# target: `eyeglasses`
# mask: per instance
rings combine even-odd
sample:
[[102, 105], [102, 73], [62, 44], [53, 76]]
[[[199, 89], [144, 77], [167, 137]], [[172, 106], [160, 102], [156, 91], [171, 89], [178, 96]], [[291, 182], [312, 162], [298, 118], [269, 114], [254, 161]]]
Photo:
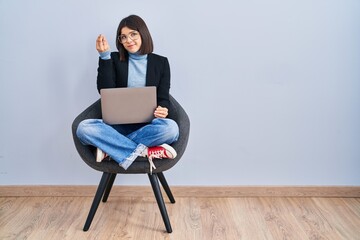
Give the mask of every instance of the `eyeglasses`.
[[122, 43], [123, 44], [127, 42], [129, 40], [127, 39], [134, 40], [138, 40], [140, 36], [139, 32], [135, 31], [134, 31], [132, 32], [131, 32], [127, 35], [123, 34], [119, 36], [118, 37], [118, 41]]

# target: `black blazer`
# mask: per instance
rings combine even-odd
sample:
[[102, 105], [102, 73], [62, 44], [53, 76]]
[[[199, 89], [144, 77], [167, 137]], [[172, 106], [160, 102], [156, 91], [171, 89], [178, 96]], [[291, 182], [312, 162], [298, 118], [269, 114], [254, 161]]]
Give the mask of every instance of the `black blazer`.
[[[169, 63], [166, 57], [150, 53], [148, 56], [146, 76], [146, 86], [157, 86], [157, 105], [168, 108], [170, 116], [171, 110], [170, 108], [169, 94], [170, 84], [170, 70]], [[99, 63], [97, 81], [97, 88], [99, 92], [103, 88], [128, 87], [128, 61], [120, 61], [120, 57], [118, 52], [111, 52], [111, 59], [107, 60], [103, 60], [99, 57]]]

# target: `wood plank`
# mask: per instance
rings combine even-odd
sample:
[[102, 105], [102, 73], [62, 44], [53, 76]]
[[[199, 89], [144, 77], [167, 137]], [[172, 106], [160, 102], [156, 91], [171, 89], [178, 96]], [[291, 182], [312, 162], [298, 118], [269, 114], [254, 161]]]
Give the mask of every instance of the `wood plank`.
[[[203, 198], [209, 197], [213, 198], [224, 197], [296, 197], [329, 197], [360, 198], [360, 186], [171, 186], [173, 194], [178, 197], [199, 197]], [[14, 197], [37, 196], [46, 197], [50, 196], [77, 197], [89, 197], [94, 196], [97, 186], [34, 186], [0, 186], [0, 197]], [[152, 197], [153, 193], [150, 185], [148, 186], [114, 186], [111, 193], [112, 196], [125, 197]]]
[[88, 232], [83, 232], [82, 228], [86, 218], [92, 202], [92, 197], [62, 197], [0, 197], [0, 239], [65, 239], [152, 239], [193, 240], [204, 239], [249, 239], [253, 240], [302, 239], [360, 239], [360, 202], [354, 198], [318, 198], [292, 197], [288, 198], [274, 197], [202, 198], [178, 198], [175, 204], [166, 203], [173, 230], [171, 234], [166, 233], [160, 213], [154, 197], [110, 197], [107, 203], [101, 203], [90, 228]]
[[[327, 221], [331, 222], [331, 225], [334, 230], [339, 236], [339, 237], [335, 239], [360, 239], [360, 210], [353, 211], [353, 209], [348, 207], [349, 203], [347, 199], [337, 198], [330, 198], [326, 199], [313, 199], [317, 207], [322, 213], [324, 217]], [[359, 205], [356, 205], [355, 209], [358, 209]], [[338, 221], [338, 219], [342, 219], [342, 221]], [[353, 237], [356, 236], [356, 238]]]

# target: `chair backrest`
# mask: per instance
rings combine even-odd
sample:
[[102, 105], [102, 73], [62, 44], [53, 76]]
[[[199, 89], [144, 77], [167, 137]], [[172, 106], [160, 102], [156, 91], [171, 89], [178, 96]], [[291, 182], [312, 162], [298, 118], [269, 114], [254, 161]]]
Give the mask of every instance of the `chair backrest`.
[[[78, 126], [80, 122], [86, 119], [101, 119], [101, 100], [99, 99], [87, 108], [74, 119], [72, 126], [72, 133], [75, 146], [80, 156], [84, 162], [94, 169], [102, 172], [119, 173], [129, 174], [130, 173], [150, 173], [149, 162], [145, 158], [139, 157], [126, 171], [113, 161], [104, 161], [100, 163], [95, 162], [94, 147], [83, 145], [77, 137], [76, 132]], [[188, 141], [190, 130], [190, 121], [188, 115], [179, 103], [170, 95], [170, 101], [172, 112], [169, 117], [178, 123], [179, 129], [179, 140], [172, 144], [172, 145], [177, 152], [177, 157], [174, 159], [161, 159], [159, 160], [155, 159], [154, 162], [157, 168], [152, 172], [162, 172], [167, 170], [174, 166], [180, 159], [185, 151]]]

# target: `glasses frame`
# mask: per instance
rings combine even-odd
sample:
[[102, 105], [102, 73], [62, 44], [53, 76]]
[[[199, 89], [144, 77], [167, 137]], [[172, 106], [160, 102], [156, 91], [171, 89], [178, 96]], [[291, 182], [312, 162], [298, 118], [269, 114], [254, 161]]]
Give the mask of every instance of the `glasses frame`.
[[[124, 44], [129, 41], [129, 39], [134, 41], [139, 39], [140, 37], [140, 33], [137, 31], [135, 30], [131, 32], [128, 35], [122, 34], [119, 35], [117, 40], [122, 44]], [[130, 35], [135, 33], [137, 35], [134, 37], [130, 37], [132, 36]], [[126, 37], [123, 41], [122, 37]]]

